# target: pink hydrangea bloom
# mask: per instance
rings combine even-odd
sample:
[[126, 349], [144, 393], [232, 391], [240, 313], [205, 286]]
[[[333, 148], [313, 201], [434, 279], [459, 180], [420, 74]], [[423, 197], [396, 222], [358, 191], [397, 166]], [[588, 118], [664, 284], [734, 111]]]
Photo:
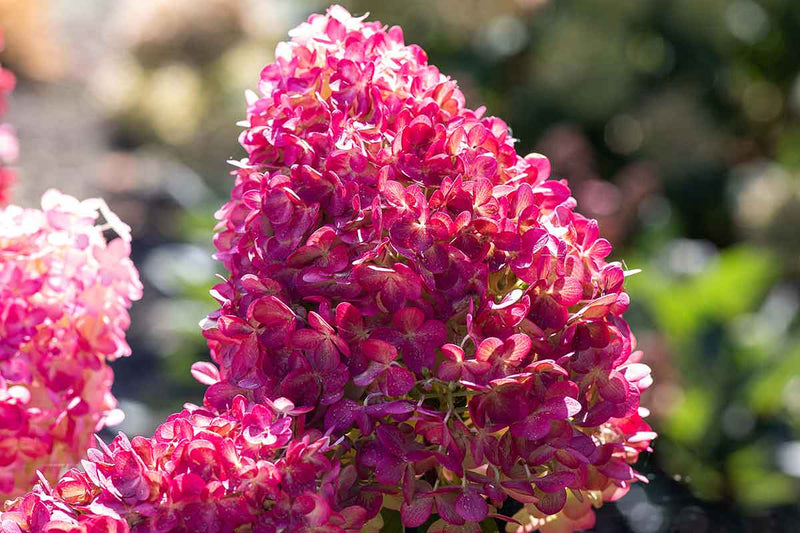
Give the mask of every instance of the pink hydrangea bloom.
[[[16, 162], [18, 152], [18, 146], [16, 137], [13, 129], [10, 125], [0, 123], [0, 206], [5, 205], [9, 200], [9, 190], [15, 179], [15, 173], [8, 167]], [[0, 118], [6, 110], [6, 100], [8, 95], [14, 88], [16, 81], [14, 75], [9, 71], [0, 66]], [[0, 52], [3, 48], [3, 37], [0, 31]]]
[[[0, 210], [0, 499], [23, 493], [34, 483], [37, 469], [50, 479], [78, 460], [87, 447], [94, 432], [120, 418], [110, 391], [113, 375], [106, 362], [131, 353], [123, 335], [129, 324], [128, 310], [132, 301], [140, 298], [142, 289], [137, 272], [130, 260], [129, 229], [99, 200], [80, 201], [52, 190], [43, 195], [42, 210], [26, 209], [11, 205]], [[108, 242], [102, 233], [109, 228], [115, 230], [120, 237]], [[101, 214], [107, 220], [103, 226], [96, 223]]]
[[641, 418], [640, 394], [652, 381], [623, 315], [629, 304], [622, 264], [607, 261], [612, 246], [599, 236], [597, 223], [578, 214], [566, 181], [549, 179], [550, 164], [542, 155], [519, 156], [504, 121], [467, 108], [456, 83], [429, 64], [422, 48], [404, 44], [401, 30], [350, 16], [342, 7], [332, 7], [326, 15], [315, 15], [290, 33], [292, 40], [278, 45], [274, 62], [261, 71], [260, 95], [251, 94], [241, 143], [249, 156], [239, 164], [231, 200], [218, 213], [217, 256], [232, 273], [214, 292], [222, 307], [204, 322], [204, 332], [221, 373], [206, 395], [208, 404], [222, 410], [239, 394], [259, 403], [282, 396], [310, 409], [304, 425], [342, 438], [355, 452], [359, 491], [380, 489], [399, 500], [406, 525], [420, 525], [434, 512], [447, 524], [468, 529], [499, 510], [509, 497], [530, 507], [530, 521], [519, 515], [509, 529], [541, 524], [582, 527], [594, 519], [589, 502], [600, 503], [641, 478], [630, 466], [655, 436]]
[[76, 533], [203, 531], [216, 532], [251, 531], [255, 533], [298, 532], [354, 533], [362, 531], [367, 514], [365, 508], [345, 502], [348, 480], [353, 478], [352, 468], [343, 472], [337, 460], [328, 456], [328, 439], [315, 432], [293, 439], [294, 417], [303, 412], [283, 398], [264, 405], [254, 404], [239, 396], [232, 401], [230, 409], [221, 414], [191, 405], [159, 426], [152, 438], [137, 437], [131, 440], [121, 433], [108, 447], [100, 441], [99, 448], [90, 450], [82, 470], [72, 469], [53, 485], [43, 481], [30, 493], [10, 503], [0, 517], [0, 533], [52, 531]]

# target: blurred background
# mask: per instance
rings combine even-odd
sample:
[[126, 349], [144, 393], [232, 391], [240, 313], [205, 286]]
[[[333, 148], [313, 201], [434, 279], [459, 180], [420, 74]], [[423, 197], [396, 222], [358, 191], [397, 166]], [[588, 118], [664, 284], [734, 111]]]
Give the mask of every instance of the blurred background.
[[[654, 453], [637, 465], [652, 481], [635, 487], [619, 504], [602, 508], [596, 531], [679, 532], [800, 531], [800, 99], [800, 2], [794, 0], [380, 0], [342, 2], [350, 11], [404, 27], [407, 42], [423, 45], [434, 64], [459, 81], [471, 107], [483, 105], [509, 123], [523, 153], [538, 151], [550, 157], [556, 177], [568, 177], [582, 213], [600, 220], [603, 232], [616, 246], [614, 258], [644, 272], [628, 280], [633, 304], [627, 316], [655, 373], [656, 383], [643, 401], [659, 434]], [[115, 391], [127, 416], [121, 430], [145, 434], [185, 401], [202, 402], [202, 388], [188, 375], [191, 362], [208, 357], [197, 323], [215, 305], [207, 293], [219, 268], [210, 257], [214, 210], [224, 202], [232, 181], [226, 160], [242, 158], [235, 122], [244, 117], [244, 89], [254, 87], [278, 40], [310, 13], [327, 7], [323, 2], [279, 0], [0, 0], [0, 22], [7, 44], [0, 60], [20, 78], [5, 119], [17, 128], [21, 149], [14, 202], [32, 206], [49, 186], [80, 197], [102, 195], [134, 231], [134, 258], [146, 285], [145, 299], [134, 306], [130, 340], [135, 355], [116, 363]]]

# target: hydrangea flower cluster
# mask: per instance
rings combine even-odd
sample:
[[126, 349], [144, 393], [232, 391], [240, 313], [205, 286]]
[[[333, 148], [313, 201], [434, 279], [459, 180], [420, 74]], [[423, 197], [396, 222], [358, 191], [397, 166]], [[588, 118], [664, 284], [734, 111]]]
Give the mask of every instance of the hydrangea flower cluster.
[[337, 461], [328, 457], [328, 439], [312, 431], [301, 438], [293, 438], [293, 417], [304, 411], [283, 400], [256, 406], [239, 396], [223, 415], [190, 404], [180, 413], [170, 416], [156, 431], [152, 438], [135, 437], [131, 440], [121, 433], [108, 447], [100, 441], [99, 448], [90, 450], [82, 470], [71, 469], [53, 486], [44, 481], [32, 492], [14, 502], [10, 510], [2, 515], [0, 532], [43, 531], [78, 533], [202, 531], [227, 532], [248, 530], [255, 533], [294, 532], [361, 532], [365, 522], [366, 509], [340, 502], [341, 512], [333, 511], [329, 501], [343, 493], [349, 480], [355, 479], [354, 468], [341, 469]]
[[281, 396], [309, 409], [304, 424], [343, 441], [344, 463], [355, 465], [361, 492], [380, 488], [387, 503], [400, 508], [405, 526], [420, 526], [434, 513], [441, 519], [431, 530], [479, 531], [478, 523], [497, 514], [510, 499], [523, 505], [508, 528], [586, 528], [593, 523], [592, 505], [621, 496], [639, 476], [630, 467], [655, 435], [644, 421], [638, 398], [652, 380], [623, 315], [629, 304], [622, 264], [606, 261], [612, 246], [599, 236], [597, 223], [574, 212], [576, 205], [565, 180], [549, 180], [549, 162], [541, 155], [518, 156], [505, 122], [467, 107], [456, 84], [429, 64], [422, 48], [404, 44], [401, 30], [352, 16], [339, 6], [314, 16], [291, 32], [291, 42], [278, 44], [274, 62], [262, 70], [259, 95], [251, 94], [241, 143], [249, 157], [240, 163], [231, 200], [218, 213], [217, 256], [232, 273], [214, 292], [222, 307], [203, 323], [213, 358], [221, 367], [220, 380], [208, 379], [207, 404], [223, 410], [237, 394], [260, 404]]
[[[5, 205], [9, 200], [9, 189], [15, 180], [15, 174], [8, 166], [15, 164], [18, 154], [18, 146], [16, 137], [13, 129], [9, 124], [0, 123], [0, 206]], [[14, 88], [16, 83], [15, 76], [9, 71], [0, 66], [0, 118], [6, 110], [6, 98]], [[3, 48], [3, 36], [0, 32], [0, 52]]]
[[[113, 375], [106, 362], [131, 353], [123, 335], [129, 324], [128, 309], [132, 301], [140, 298], [142, 289], [137, 272], [129, 258], [129, 228], [120, 222], [101, 200], [80, 201], [50, 190], [42, 198], [42, 210], [24, 209], [13, 205], [0, 209], [0, 499], [25, 492], [35, 480], [37, 468], [51, 480], [83, 455], [95, 431], [120, 419], [115, 400], [110, 391]], [[109, 228], [115, 230], [120, 237], [108, 242], [102, 233]], [[96, 224], [101, 213], [107, 222], [103, 225]]]

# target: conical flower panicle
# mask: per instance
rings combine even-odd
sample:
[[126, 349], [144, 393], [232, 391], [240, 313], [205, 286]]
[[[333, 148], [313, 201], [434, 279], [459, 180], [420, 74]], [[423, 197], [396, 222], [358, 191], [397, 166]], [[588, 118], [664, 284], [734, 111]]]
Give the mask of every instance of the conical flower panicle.
[[467, 108], [456, 83], [431, 66], [421, 48], [404, 44], [401, 30], [354, 17], [338, 6], [291, 31], [292, 41], [278, 45], [275, 62], [262, 70], [259, 95], [250, 94], [246, 128], [239, 140], [249, 155], [240, 164], [230, 202], [219, 211], [215, 244], [232, 277], [214, 290], [222, 308], [207, 319], [204, 331], [222, 376], [206, 393], [207, 403], [222, 408], [238, 393], [258, 402], [282, 396], [310, 409], [304, 424], [342, 439], [353, 449], [359, 488], [394, 486], [406, 525], [420, 525], [432, 512], [454, 527], [482, 521], [511, 497], [527, 506], [516, 518], [525, 524], [553, 524], [553, 517], [584, 528], [592, 519], [591, 504], [620, 495], [639, 477], [629, 466], [655, 435], [642, 420], [638, 396], [652, 381], [622, 314], [628, 306], [622, 265], [606, 261], [612, 246], [600, 237], [596, 222], [577, 214], [566, 180], [550, 180], [548, 160], [539, 155], [519, 156], [504, 121]]

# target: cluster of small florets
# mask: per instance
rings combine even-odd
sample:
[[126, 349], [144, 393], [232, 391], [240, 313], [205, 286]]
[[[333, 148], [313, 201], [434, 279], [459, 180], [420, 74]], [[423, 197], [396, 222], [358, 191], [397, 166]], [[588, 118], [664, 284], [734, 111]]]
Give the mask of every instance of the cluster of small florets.
[[90, 450], [82, 470], [72, 469], [53, 485], [43, 481], [30, 493], [14, 502], [2, 516], [0, 531], [7, 533], [50, 531], [78, 533], [203, 531], [216, 532], [251, 531], [255, 533], [294, 532], [361, 532], [367, 514], [363, 508], [340, 502], [340, 512], [333, 511], [326, 496], [344, 493], [344, 485], [355, 478], [352, 466], [342, 470], [336, 460], [328, 457], [328, 439], [315, 432], [308, 432], [301, 438], [293, 438], [294, 417], [305, 411], [284, 400], [256, 405], [238, 396], [223, 414], [190, 405], [182, 412], [171, 416], [156, 430], [152, 438], [135, 437], [131, 440], [121, 433], [108, 447], [99, 440], [99, 448]]
[[606, 261], [612, 246], [599, 236], [597, 223], [574, 212], [576, 205], [564, 180], [548, 180], [549, 162], [541, 155], [518, 156], [505, 122], [466, 108], [457, 84], [429, 65], [422, 48], [404, 45], [401, 30], [353, 17], [336, 6], [291, 31], [292, 41], [278, 45], [274, 62], [261, 71], [260, 96], [250, 94], [246, 130], [239, 139], [249, 156], [238, 169], [231, 201], [220, 210], [215, 244], [232, 277], [214, 289], [222, 308], [203, 324], [214, 359], [221, 367], [220, 380], [210, 379], [206, 403], [222, 410], [237, 394], [259, 403], [281, 396], [309, 409], [303, 424], [342, 440], [343, 462], [356, 465], [358, 489], [399, 499], [404, 525], [419, 526], [435, 513], [444, 523], [478, 531], [478, 523], [499, 511], [510, 498], [525, 506], [515, 517], [526, 529], [558, 524], [584, 529], [594, 521], [591, 506], [622, 495], [638, 476], [630, 466], [655, 435], [641, 419], [640, 392], [650, 384], [650, 373], [622, 316], [630, 301], [622, 286], [626, 273], [621, 264]]
[[[42, 210], [24, 209], [13, 205], [0, 209], [0, 499], [25, 492], [35, 482], [37, 469], [51, 479], [80, 458], [90, 444], [93, 433], [121, 416], [110, 391], [113, 375], [106, 362], [131, 353], [123, 335], [129, 324], [128, 309], [132, 301], [140, 297], [142, 288], [136, 271], [129, 257], [129, 231], [100, 200], [80, 201], [50, 190], [42, 199]], [[112, 228], [121, 236], [108, 243], [102, 233]], [[97, 225], [100, 214], [106, 218], [106, 225]]]
[[[18, 155], [18, 146], [16, 137], [13, 128], [8, 124], [0, 123], [0, 207], [9, 201], [9, 190], [15, 179], [15, 174], [9, 167], [15, 163]], [[0, 119], [6, 111], [6, 101], [7, 97], [15, 87], [16, 80], [14, 75], [9, 71], [0, 66]], [[0, 32], [0, 52], [3, 48], [3, 36]]]

